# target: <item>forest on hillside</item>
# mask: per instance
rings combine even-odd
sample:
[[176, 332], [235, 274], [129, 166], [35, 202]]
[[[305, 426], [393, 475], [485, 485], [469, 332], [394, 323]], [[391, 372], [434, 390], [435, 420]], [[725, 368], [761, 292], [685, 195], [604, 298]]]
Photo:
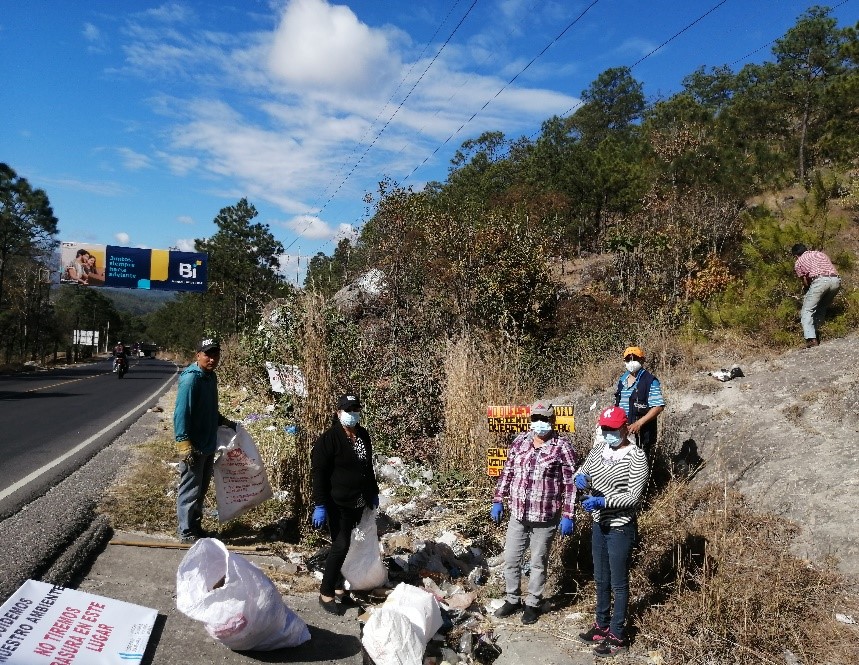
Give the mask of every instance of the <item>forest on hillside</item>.
[[[514, 347], [531, 374], [574, 372], [582, 363], [659, 329], [701, 338], [729, 331], [777, 344], [794, 343], [798, 294], [787, 250], [795, 241], [828, 251], [839, 268], [849, 275], [859, 184], [856, 161], [859, 147], [859, 43], [856, 26], [839, 26], [826, 7], [811, 7], [772, 47], [771, 59], [733, 71], [729, 66], [701, 68], [684, 77], [681, 92], [650, 101], [628, 67], [607, 69], [582, 92], [580, 105], [567, 115], [547, 118], [537, 136], [510, 138], [492, 131], [464, 142], [453, 159], [446, 179], [415, 191], [386, 180], [367, 199], [374, 209], [354, 245], [343, 239], [330, 256], [321, 253], [311, 260], [304, 289], [291, 288], [279, 272], [279, 255], [285, 250], [266, 225], [253, 222], [257, 210], [245, 199], [222, 210], [214, 220], [218, 230], [210, 239], [197, 240], [195, 249], [210, 254], [210, 288], [207, 294], [182, 294], [154, 312], [136, 311], [102, 294], [51, 283], [58, 224], [46, 192], [34, 188], [8, 164], [0, 169], [0, 330], [4, 362], [43, 358], [66, 345], [72, 329], [83, 321], [125, 337], [144, 338], [177, 350], [189, 349], [203, 331], [225, 336], [258, 334], [260, 321], [273, 304], [300, 310], [308, 297], [325, 309], [337, 291], [374, 269], [384, 276], [384, 294], [355, 315], [335, 310], [324, 321], [330, 335], [344, 339], [365, 335], [360, 363], [345, 353], [329, 357], [335, 382], [378, 383], [382, 374], [398, 378], [386, 383], [410, 392], [414, 382], [440, 385], [443, 347], [465, 335]], [[856, 322], [855, 292], [848, 287], [837, 303], [826, 333], [838, 334]]]

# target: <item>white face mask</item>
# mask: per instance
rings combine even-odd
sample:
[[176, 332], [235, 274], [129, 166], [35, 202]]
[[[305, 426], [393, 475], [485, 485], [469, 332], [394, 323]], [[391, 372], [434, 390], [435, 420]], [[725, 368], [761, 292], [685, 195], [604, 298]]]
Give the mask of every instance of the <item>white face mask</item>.
[[620, 431], [603, 431], [602, 435], [608, 446], [612, 448], [616, 448], [620, 446], [623, 441], [623, 437], [621, 436]]
[[536, 434], [541, 437], [547, 434], [552, 431], [552, 424], [548, 422], [542, 421], [533, 421], [530, 425], [530, 429]]
[[341, 411], [339, 415], [339, 419], [341, 423], [344, 427], [353, 427], [357, 426], [360, 421], [360, 412], [353, 412]]
[[641, 363], [636, 360], [625, 362], [625, 366], [628, 371], [633, 374], [637, 373], [642, 367]]

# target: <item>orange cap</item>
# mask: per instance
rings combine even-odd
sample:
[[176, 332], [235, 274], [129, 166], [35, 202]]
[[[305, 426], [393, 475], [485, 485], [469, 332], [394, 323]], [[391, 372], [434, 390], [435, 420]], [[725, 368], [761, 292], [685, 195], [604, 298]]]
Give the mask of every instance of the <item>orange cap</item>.
[[622, 357], [625, 358], [629, 355], [633, 355], [641, 359], [645, 359], [645, 355], [643, 349], [636, 346], [632, 346], [625, 349]]

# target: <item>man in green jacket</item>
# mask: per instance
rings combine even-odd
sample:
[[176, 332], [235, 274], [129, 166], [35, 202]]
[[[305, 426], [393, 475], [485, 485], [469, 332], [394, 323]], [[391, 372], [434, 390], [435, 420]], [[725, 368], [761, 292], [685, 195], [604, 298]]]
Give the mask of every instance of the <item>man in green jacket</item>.
[[220, 360], [220, 343], [212, 337], [201, 340], [197, 347], [196, 360], [180, 374], [174, 416], [174, 430], [177, 451], [182, 460], [179, 466], [180, 478], [177, 496], [178, 535], [182, 543], [192, 543], [206, 535], [201, 526], [204, 499], [212, 477], [215, 453], [217, 446], [217, 428], [222, 425], [235, 429], [236, 423], [225, 418], [218, 410], [217, 376], [214, 371]]

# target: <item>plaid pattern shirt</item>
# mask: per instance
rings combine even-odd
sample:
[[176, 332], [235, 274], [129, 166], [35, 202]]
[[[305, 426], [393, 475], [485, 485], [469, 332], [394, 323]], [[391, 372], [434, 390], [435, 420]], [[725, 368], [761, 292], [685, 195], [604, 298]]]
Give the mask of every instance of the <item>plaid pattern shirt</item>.
[[838, 271], [824, 252], [808, 250], [796, 259], [794, 267], [795, 272], [799, 278], [808, 277], [810, 280], [820, 276], [838, 276]]
[[560, 511], [566, 517], [573, 518], [576, 493], [574, 482], [576, 455], [568, 438], [553, 432], [553, 438], [548, 440], [539, 449], [533, 446], [534, 433], [529, 431], [518, 435], [508, 450], [508, 456], [495, 490], [493, 502], [501, 502], [508, 498], [511, 515], [519, 521], [546, 522], [556, 518]]

